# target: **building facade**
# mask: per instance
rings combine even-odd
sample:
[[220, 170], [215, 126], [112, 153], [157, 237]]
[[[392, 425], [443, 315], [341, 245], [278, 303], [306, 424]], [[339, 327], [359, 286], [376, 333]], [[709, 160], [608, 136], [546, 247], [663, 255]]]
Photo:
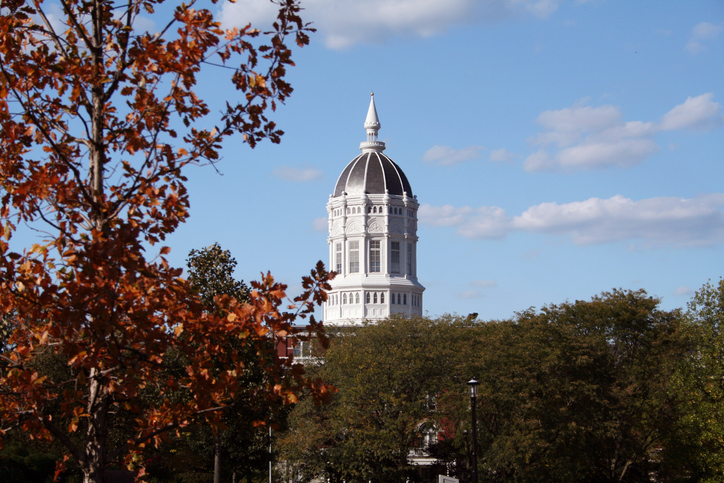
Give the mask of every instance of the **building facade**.
[[360, 144], [361, 154], [354, 158], [343, 170], [327, 203], [329, 234], [329, 269], [337, 273], [324, 308], [324, 321], [326, 325], [350, 326], [359, 325], [365, 320], [372, 321], [383, 319], [393, 314], [422, 315], [424, 287], [417, 280], [417, 215], [419, 204], [402, 169], [384, 153], [385, 144], [378, 140], [379, 122], [373, 93], [364, 125], [368, 139]]

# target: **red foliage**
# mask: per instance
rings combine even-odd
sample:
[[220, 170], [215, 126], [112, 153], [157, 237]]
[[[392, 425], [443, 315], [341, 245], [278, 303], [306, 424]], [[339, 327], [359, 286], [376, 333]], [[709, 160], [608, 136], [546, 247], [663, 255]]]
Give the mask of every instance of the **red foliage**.
[[[297, 0], [282, 0], [274, 30], [263, 34], [249, 26], [224, 32], [209, 10], [191, 8], [196, 2], [176, 7], [172, 20], [157, 34], [133, 30], [137, 16], [151, 11], [163, 0], [131, 0], [117, 4], [109, 0], [62, 0], [63, 23], [51, 22], [40, 1], [7, 0], [0, 13], [0, 234], [0, 314], [12, 330], [0, 377], [0, 413], [3, 431], [20, 424], [32, 437], [60, 439], [83, 470], [86, 481], [102, 481], [103, 467], [114, 457], [134, 451], [202, 414], [217, 422], [215, 415], [241, 391], [234, 377], [249, 363], [223, 343], [234, 337], [261, 348], [269, 337], [294, 336], [294, 318], [310, 316], [314, 304], [324, 301], [327, 275], [321, 263], [304, 282], [304, 293], [296, 299], [296, 313], [281, 311], [286, 289], [269, 275], [254, 285], [250, 304], [241, 305], [232, 299], [221, 300], [225, 316], [206, 313], [190, 293], [189, 285], [164, 257], [170, 249], [161, 246], [150, 260], [147, 255], [187, 218], [189, 202], [182, 169], [189, 164], [215, 163], [222, 140], [231, 135], [241, 135], [252, 146], [266, 137], [277, 143], [282, 133], [266, 115], [293, 91], [284, 78], [286, 66], [292, 66], [289, 36], [300, 46], [307, 44], [309, 28], [301, 22]], [[271, 405], [292, 402], [304, 386], [322, 398], [326, 386], [304, 378], [302, 370], [277, 357], [270, 363], [260, 355], [272, 382], [267, 387], [255, 388], [253, 396]], [[232, 68], [230, 79], [241, 94], [241, 102], [228, 104], [220, 118], [209, 121], [209, 106], [193, 92], [201, 68], [223, 68]], [[119, 448], [109, 448], [109, 415], [119, 407], [136, 412], [136, 435]], [[74, 378], [58, 382], [42, 376], [29, 364], [38, 353], [51, 350], [66, 360]], [[43, 230], [42, 242], [18, 250], [13, 236], [19, 223]], [[186, 374], [174, 379], [161, 369], [170, 351], [188, 360]], [[138, 394], [151, 386], [157, 393], [157, 405], [141, 401]], [[170, 395], [182, 387], [191, 396], [181, 400]], [[62, 402], [54, 420], [47, 408], [56, 401]], [[311, 333], [322, 328], [310, 317]], [[210, 366], [221, 363], [225, 369], [219, 373]], [[61, 417], [71, 422], [66, 426], [58, 424]]]

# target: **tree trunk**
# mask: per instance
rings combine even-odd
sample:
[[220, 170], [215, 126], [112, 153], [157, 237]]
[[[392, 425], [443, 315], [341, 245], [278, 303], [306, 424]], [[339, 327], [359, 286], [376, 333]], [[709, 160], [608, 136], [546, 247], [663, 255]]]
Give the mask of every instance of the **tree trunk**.
[[85, 454], [85, 461], [81, 463], [85, 483], [104, 483], [104, 471], [106, 463], [106, 452], [108, 425], [109, 398], [100, 376], [97, 368], [92, 368], [89, 375], [89, 396], [87, 409], [89, 417], [86, 435]]
[[220, 434], [218, 429], [214, 437], [214, 472], [213, 483], [220, 483], [221, 459], [221, 447]]

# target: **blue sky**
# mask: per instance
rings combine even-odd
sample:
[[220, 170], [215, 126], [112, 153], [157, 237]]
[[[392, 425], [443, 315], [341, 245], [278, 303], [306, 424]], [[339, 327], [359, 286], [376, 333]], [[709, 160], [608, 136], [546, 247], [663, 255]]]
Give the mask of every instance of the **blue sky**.
[[[280, 145], [264, 143], [252, 150], [234, 139], [225, 145], [219, 169], [195, 167], [188, 171], [192, 207], [190, 221], [169, 239], [172, 263], [183, 266], [189, 250], [218, 242], [239, 261], [237, 276], [249, 282], [268, 270], [297, 293], [300, 279], [320, 258], [327, 262], [326, 202], [343, 167], [358, 154], [370, 92], [374, 91], [386, 153], [403, 168], [421, 205], [419, 214], [418, 277], [426, 289], [423, 309], [430, 315], [478, 312], [483, 320], [507, 318], [530, 307], [588, 298], [612, 288], [642, 289], [661, 298], [665, 309], [684, 307], [697, 288], [724, 273], [724, 3], [712, 0], [673, 1], [457, 0], [308, 0], [303, 17], [317, 28], [310, 46], [294, 52], [296, 65], [289, 74], [295, 92], [273, 117], [286, 133]], [[236, 4], [215, 7], [227, 26], [252, 21], [264, 28], [273, 14], [262, 0], [239, 0]], [[219, 103], [237, 95], [217, 70], [203, 77], [201, 95]]]

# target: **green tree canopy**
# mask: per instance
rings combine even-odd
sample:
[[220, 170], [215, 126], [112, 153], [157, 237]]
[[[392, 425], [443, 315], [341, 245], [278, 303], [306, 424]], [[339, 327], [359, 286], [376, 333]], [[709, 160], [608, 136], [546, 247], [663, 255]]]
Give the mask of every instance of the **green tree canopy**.
[[[676, 481], [691, 474], [689, 465], [673, 455], [679, 444], [676, 427], [684, 409], [674, 387], [675, 376], [691, 352], [691, 339], [684, 330], [681, 312], [660, 310], [658, 300], [642, 291], [613, 290], [587, 301], [570, 302], [524, 311], [511, 320], [483, 322], [466, 318], [396, 318], [340, 332], [315, 372], [340, 389], [331, 405], [326, 407], [301, 406], [294, 410], [292, 429], [286, 438], [288, 459], [295, 461], [305, 482], [321, 474], [335, 481], [432, 481], [408, 459], [421, 449], [449, 465], [455, 475], [468, 482], [470, 437], [478, 438], [479, 481], [553, 482], [574, 481], [613, 482]], [[465, 382], [473, 375], [481, 382], [477, 402], [478, 427], [475, 436], [471, 432], [470, 401]], [[437, 443], [425, 448], [423, 444], [427, 430], [435, 428]]]
[[235, 259], [228, 250], [223, 250], [217, 242], [208, 247], [197, 250], [192, 248], [187, 259], [188, 278], [193, 290], [206, 307], [215, 307], [214, 298], [218, 295], [227, 295], [235, 298], [240, 302], [249, 302], [249, 290], [243, 281], [235, 279], [233, 274], [237, 263]]
[[686, 330], [692, 341], [692, 348], [676, 379], [675, 393], [683, 402], [682, 417], [677, 422], [677, 439], [680, 443], [675, 455], [691, 466], [691, 478], [706, 482], [718, 482], [724, 480], [724, 278], [715, 283], [708, 282], [697, 292], [689, 304], [686, 321]]

